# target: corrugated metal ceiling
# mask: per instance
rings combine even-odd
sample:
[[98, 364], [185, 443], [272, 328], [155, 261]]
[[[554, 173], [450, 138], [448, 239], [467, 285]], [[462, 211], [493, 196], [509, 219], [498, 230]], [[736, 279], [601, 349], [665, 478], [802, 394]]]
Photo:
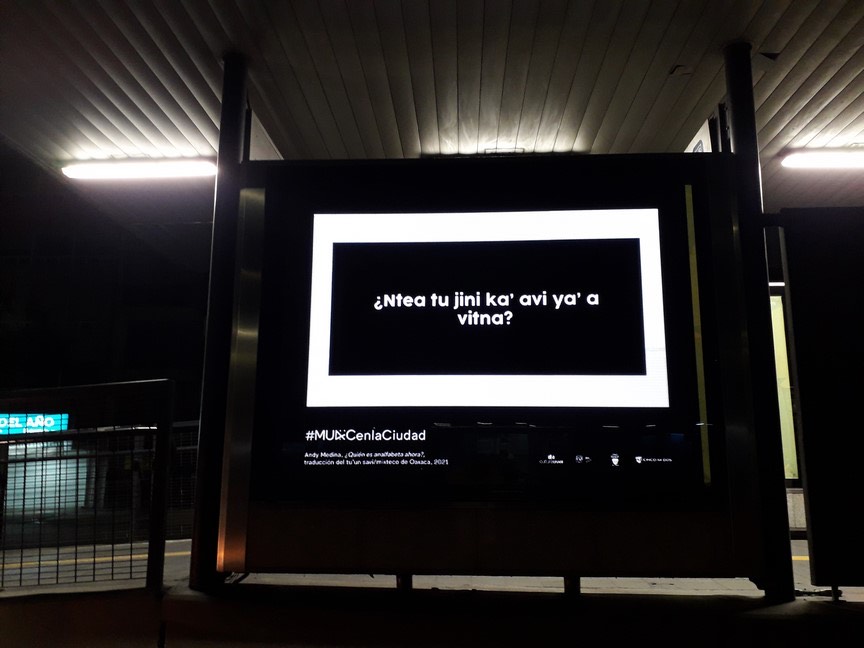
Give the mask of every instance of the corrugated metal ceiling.
[[725, 94], [722, 45], [736, 38], [753, 42], [755, 94], [767, 209], [796, 206], [864, 204], [862, 174], [796, 172], [779, 167], [779, 155], [792, 148], [864, 146], [864, 2], [858, 0], [180, 0], [5, 0], [0, 9], [0, 134], [43, 165], [79, 158], [214, 156], [218, 138], [222, 54], [239, 49], [249, 59], [250, 101], [259, 124], [255, 140], [257, 156], [278, 155], [287, 159], [392, 158], [499, 151], [603, 153], [682, 151]]

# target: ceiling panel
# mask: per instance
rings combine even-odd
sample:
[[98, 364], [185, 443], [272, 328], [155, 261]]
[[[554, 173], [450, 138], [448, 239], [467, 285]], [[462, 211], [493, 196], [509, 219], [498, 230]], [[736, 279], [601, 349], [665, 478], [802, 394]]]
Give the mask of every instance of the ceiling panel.
[[465, 155], [477, 154], [479, 146], [479, 119], [483, 53], [483, 19], [484, 3], [480, 0], [468, 0], [457, 3], [458, 21], [456, 26], [457, 72], [458, 148], [458, 153]]
[[591, 19], [595, 9], [593, 1], [580, 3], [568, 3], [557, 45], [556, 55], [549, 77], [549, 84], [545, 91], [540, 121], [537, 131], [534, 135], [534, 144], [529, 150], [533, 152], [554, 150], [555, 141], [564, 118], [567, 101], [575, 84], [575, 75], [585, 47], [589, 26], [593, 30], [597, 28]]
[[642, 123], [644, 115], [637, 114], [635, 108], [645, 104], [647, 100], [657, 96], [658, 90], [676, 64], [678, 55], [691, 27], [702, 9], [699, 3], [680, 2], [676, 3], [669, 2], [653, 6], [646, 18], [645, 27], [630, 54], [625, 74], [622, 76], [611, 105], [603, 117], [603, 122], [592, 145], [609, 153], [628, 147], [632, 143], [637, 125]]
[[481, 154], [497, 148], [497, 135], [510, 35], [510, 22], [512, 11], [512, 6], [509, 0], [504, 0], [495, 12], [484, 11], [483, 19], [481, 66], [479, 107], [478, 109], [479, 119], [477, 152]]
[[616, 27], [607, 45], [603, 61], [590, 94], [587, 106], [574, 141], [573, 150], [579, 152], [608, 152], [609, 137], [597, 138], [602, 122], [614, 129], [620, 124], [624, 110], [624, 102], [629, 102], [627, 85], [633, 86], [644, 77], [646, 66], [656, 50], [660, 35], [668, 20], [668, 13], [676, 3], [651, 3], [644, 1], [636, 3], [628, 3], [619, 14]]
[[712, 17], [708, 10], [718, 11], [719, 4], [711, 7], [699, 3], [679, 2], [673, 15], [654, 51], [636, 92], [627, 106], [626, 112], [616, 123], [611, 120], [606, 121], [613, 138], [608, 152], [615, 153], [631, 150], [638, 134], [651, 132], [649, 115], [653, 117], [653, 123], [663, 114], [666, 101], [672, 90], [680, 91], [686, 77], [692, 74], [693, 68], [678, 61], [688, 61], [690, 57], [684, 52], [685, 47], [697, 40], [692, 37], [698, 29], [707, 27]]
[[[376, 25], [374, 6], [369, 3], [354, 3], [328, 2], [323, 7], [326, 14], [338, 16], [342, 13], [347, 13], [348, 25], [343, 27], [341, 33], [335, 30], [334, 45], [342, 51], [341, 64], [345, 72], [345, 77], [351, 79], [352, 87], [357, 87], [362, 96], [364, 88], [368, 96], [378, 135], [382, 145], [384, 158], [414, 157], [405, 151], [406, 143], [411, 145], [410, 150], [419, 151], [419, 142], [413, 137], [401, 137], [411, 127], [403, 120], [398, 119], [381, 38]], [[356, 53], [352, 53], [348, 46], [349, 34], [356, 47]]]
[[285, 0], [6, 0], [0, 7], [0, 136], [46, 167], [74, 159], [144, 157], [215, 156], [218, 139], [222, 58], [230, 49], [242, 52], [248, 60], [250, 101], [256, 117], [256, 154], [294, 159], [391, 158], [499, 152], [628, 153], [682, 151], [725, 96], [722, 45], [734, 39], [747, 39], [754, 47], [754, 89], [767, 210], [811, 204], [838, 205], [864, 204], [864, 184], [859, 173], [815, 174], [781, 168], [780, 159], [789, 149], [864, 145], [864, 2], [858, 0]]
[[321, 34], [328, 35], [327, 46], [322, 48], [325, 54], [325, 63], [333, 82], [341, 85], [341, 93], [354, 122], [364, 153], [364, 157], [373, 158], [381, 158], [386, 157], [382, 136], [363, 67], [349, 14], [344, 3], [326, 2], [317, 7], [313, 5], [305, 5], [299, 15], [304, 24], [312, 22]]

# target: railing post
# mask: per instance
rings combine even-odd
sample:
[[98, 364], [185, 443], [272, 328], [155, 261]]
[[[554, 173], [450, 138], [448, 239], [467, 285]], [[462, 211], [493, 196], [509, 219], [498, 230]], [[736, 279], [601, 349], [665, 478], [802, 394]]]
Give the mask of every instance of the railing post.
[[160, 594], [163, 586], [167, 521], [168, 488], [174, 401], [174, 382], [167, 382], [157, 385], [156, 403], [159, 408], [159, 415], [155, 437], [154, 462], [152, 470], [153, 480], [150, 509], [150, 521], [146, 583], [146, 588], [152, 592]]

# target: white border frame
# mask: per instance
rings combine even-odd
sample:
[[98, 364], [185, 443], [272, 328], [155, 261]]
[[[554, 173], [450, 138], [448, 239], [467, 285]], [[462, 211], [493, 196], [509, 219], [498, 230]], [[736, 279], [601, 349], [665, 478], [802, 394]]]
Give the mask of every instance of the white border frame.
[[[658, 209], [616, 209], [521, 212], [314, 214], [313, 236], [307, 407], [576, 407], [665, 408], [669, 406]], [[329, 376], [333, 249], [334, 243], [480, 242], [615, 239], [640, 240], [646, 375], [427, 375]]]

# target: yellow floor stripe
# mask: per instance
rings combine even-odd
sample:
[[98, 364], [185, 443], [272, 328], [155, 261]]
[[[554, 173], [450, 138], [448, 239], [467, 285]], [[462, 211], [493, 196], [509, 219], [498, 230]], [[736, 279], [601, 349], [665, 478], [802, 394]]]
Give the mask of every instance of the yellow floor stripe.
[[[148, 554], [130, 554], [132, 555], [112, 556], [103, 556], [91, 558], [82, 557], [52, 561], [45, 560], [41, 562], [36, 561], [6, 564], [0, 565], [5, 570], [10, 570], [52, 565], [63, 566], [78, 564], [86, 564], [129, 561], [146, 560]], [[191, 555], [190, 551], [165, 552], [165, 558], [180, 557], [187, 557]], [[792, 561], [809, 561], [809, 556], [801, 556], [797, 555], [792, 557]]]
[[[6, 564], [1, 565], [4, 570], [21, 569], [27, 568], [54, 565], [59, 566], [66, 566], [78, 564], [93, 564], [115, 562], [121, 562], [147, 560], [147, 554], [132, 554], [128, 555], [88, 557], [80, 557], [67, 559], [34, 561]], [[165, 552], [165, 558], [176, 557], [191, 556], [191, 551], [180, 551], [176, 552]]]

